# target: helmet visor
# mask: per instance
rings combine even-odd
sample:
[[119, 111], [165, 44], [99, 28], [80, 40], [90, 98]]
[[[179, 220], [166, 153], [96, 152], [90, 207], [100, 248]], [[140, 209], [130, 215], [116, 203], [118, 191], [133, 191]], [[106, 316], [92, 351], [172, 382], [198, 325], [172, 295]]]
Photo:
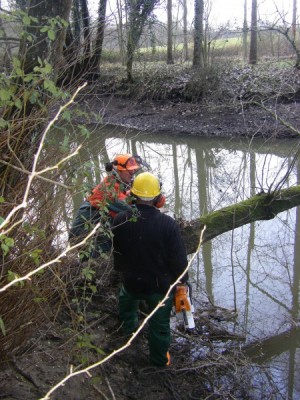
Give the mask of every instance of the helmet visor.
[[136, 155], [130, 157], [123, 163], [118, 162], [117, 167], [118, 170], [137, 170], [144, 166], [149, 169], [149, 165], [145, 162], [144, 162], [140, 156]]

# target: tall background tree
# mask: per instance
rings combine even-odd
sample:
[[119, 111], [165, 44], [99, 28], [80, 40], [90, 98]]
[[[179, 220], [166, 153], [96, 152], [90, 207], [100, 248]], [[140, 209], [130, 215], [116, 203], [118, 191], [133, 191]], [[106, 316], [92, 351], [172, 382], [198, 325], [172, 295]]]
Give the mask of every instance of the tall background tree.
[[188, 22], [187, 17], [188, 15], [187, 0], [182, 0], [183, 14], [183, 45], [184, 61], [188, 61], [189, 60], [188, 41]]
[[203, 55], [203, 27], [204, 5], [204, 1], [202, 0], [195, 0], [195, 8], [194, 31], [194, 46], [193, 61], [193, 65], [194, 67], [203, 68], [204, 64]]
[[172, 8], [172, 0], [167, 0], [167, 23], [168, 27], [167, 32], [168, 32], [167, 47], [167, 64], [174, 64], [173, 53], [173, 27]]
[[100, 66], [101, 58], [103, 47], [104, 36], [106, 20], [106, 16], [107, 0], [99, 0], [99, 4], [97, 20], [97, 31], [95, 43], [95, 47], [94, 51], [93, 56], [92, 66], [96, 74], [96, 78]]
[[142, 0], [138, 1], [134, 0], [126, 0], [125, 3], [128, 17], [127, 38], [127, 59], [126, 63], [127, 69], [127, 78], [130, 83], [133, 79], [132, 73], [134, 54], [136, 49], [142, 33], [144, 27], [147, 20], [153, 11], [156, 4], [157, 4], [158, 0]]
[[293, 4], [292, 21], [292, 37], [294, 41], [296, 40], [297, 24], [297, 0], [293, 0]]
[[248, 56], [248, 30], [247, 11], [247, 0], [244, 0], [244, 11], [243, 30], [243, 56], [244, 60], [246, 60]]
[[257, 15], [257, 0], [252, 0], [251, 11], [251, 18], [250, 39], [250, 43], [249, 60], [249, 64], [254, 65], [257, 63], [258, 59], [257, 38], [258, 38]]

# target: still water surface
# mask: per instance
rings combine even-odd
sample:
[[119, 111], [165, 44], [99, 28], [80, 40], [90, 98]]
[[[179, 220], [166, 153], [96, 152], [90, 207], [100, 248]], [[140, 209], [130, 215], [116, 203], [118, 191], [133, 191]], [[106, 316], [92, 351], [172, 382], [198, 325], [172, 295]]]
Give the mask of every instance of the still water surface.
[[[295, 327], [299, 326], [300, 243], [299, 239], [300, 225], [298, 209], [294, 208], [280, 214], [271, 221], [259, 221], [224, 234], [204, 245], [192, 268], [191, 281], [194, 287], [195, 305], [200, 307], [203, 299], [209, 299], [214, 305], [237, 310], [238, 318], [232, 329], [246, 337], [246, 342], [268, 339], [260, 350], [255, 353], [260, 363], [264, 363], [268, 376], [276, 390], [270, 398], [300, 399], [300, 343], [299, 330], [295, 332]], [[151, 166], [154, 173], [160, 176], [167, 199], [166, 207], [169, 214], [191, 220], [203, 214], [248, 198], [257, 193], [280, 186], [286, 188], [300, 181], [300, 170], [297, 164], [293, 165], [293, 157], [298, 147], [298, 141], [249, 140], [179, 136], [147, 134], [108, 126], [94, 131], [80, 152], [80, 163], [76, 167], [76, 176], [92, 186], [100, 181], [105, 174], [104, 163], [112, 159], [116, 153], [129, 152], [142, 156]], [[82, 201], [82, 194], [78, 193], [73, 199], [75, 210]], [[263, 398], [265, 389], [257, 389], [252, 394], [257, 398]], [[253, 372], [253, 386], [257, 386], [259, 378]], [[267, 386], [267, 378], [258, 384]], [[88, 175], [84, 173], [85, 168], [91, 171]], [[280, 334], [287, 333], [293, 328], [293, 334]]]

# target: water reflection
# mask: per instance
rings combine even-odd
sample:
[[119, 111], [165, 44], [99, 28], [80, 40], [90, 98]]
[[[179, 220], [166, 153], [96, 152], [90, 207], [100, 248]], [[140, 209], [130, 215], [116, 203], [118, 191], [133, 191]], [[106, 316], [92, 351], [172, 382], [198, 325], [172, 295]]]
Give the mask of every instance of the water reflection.
[[[272, 221], [258, 221], [224, 234], [205, 244], [191, 273], [197, 296], [209, 298], [212, 303], [230, 309], [236, 309], [238, 313], [238, 322], [235, 327], [236, 331], [246, 336], [248, 342], [264, 339], [260, 345], [252, 354], [256, 361], [268, 363], [270, 376], [280, 389], [281, 395], [287, 398], [300, 398], [299, 383], [299, 330], [294, 329], [287, 337], [286, 332], [299, 323], [299, 308], [300, 244], [298, 236], [300, 226], [298, 209], [293, 209], [281, 214]], [[87, 187], [97, 184], [104, 176], [104, 163], [112, 159], [116, 153], [127, 152], [141, 155], [152, 167], [154, 173], [160, 176], [167, 199], [167, 209], [170, 214], [190, 220], [214, 210], [240, 201], [250, 197], [259, 192], [280, 187], [284, 188], [298, 183], [300, 178], [299, 168], [293, 167], [292, 159], [299, 142], [293, 141], [235, 140], [216, 138], [177, 137], [152, 135], [107, 127], [92, 134], [80, 152], [79, 158], [71, 162], [72, 175], [80, 188], [84, 183]], [[72, 210], [78, 207], [82, 200], [83, 193], [79, 191], [72, 198], [73, 203], [67, 213], [72, 220]]]

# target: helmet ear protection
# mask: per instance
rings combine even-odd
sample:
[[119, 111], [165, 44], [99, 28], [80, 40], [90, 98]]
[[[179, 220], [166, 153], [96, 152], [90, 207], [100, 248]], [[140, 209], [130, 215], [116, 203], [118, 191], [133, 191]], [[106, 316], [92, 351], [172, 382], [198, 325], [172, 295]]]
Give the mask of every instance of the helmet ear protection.
[[111, 172], [113, 170], [113, 166], [117, 166], [118, 165], [118, 161], [117, 160], [113, 160], [115, 161], [105, 163], [105, 168], [106, 172]]
[[[159, 194], [154, 200], [153, 205], [157, 208], [161, 208], [165, 205], [166, 199], [165, 195], [161, 194]], [[134, 204], [137, 197], [137, 196], [130, 192], [130, 194], [133, 198], [133, 202]]]
[[166, 198], [163, 194], [159, 194], [155, 200], [154, 202], [154, 206], [157, 208], [162, 208], [164, 206], [166, 199]]

